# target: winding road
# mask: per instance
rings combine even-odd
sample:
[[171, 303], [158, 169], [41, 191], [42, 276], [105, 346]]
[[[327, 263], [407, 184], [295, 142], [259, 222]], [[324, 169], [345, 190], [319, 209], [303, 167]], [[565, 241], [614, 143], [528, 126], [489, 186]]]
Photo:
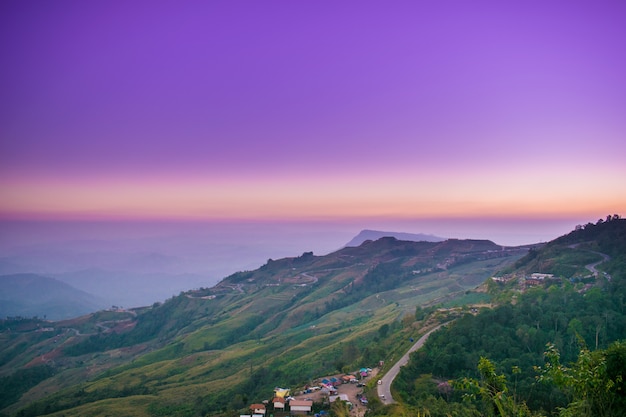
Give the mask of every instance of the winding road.
[[[585, 265], [585, 268], [588, 270], [597, 278], [600, 272], [596, 268], [597, 265], [607, 262], [611, 259], [610, 256], [603, 253], [590, 250], [587, 250], [587, 252], [593, 253], [601, 256], [604, 259], [591, 264]], [[611, 281], [611, 276], [605, 272], [602, 273], [608, 281]], [[567, 246], [574, 249], [578, 248], [580, 244], [575, 244]]]
[[[611, 259], [608, 255], [598, 252], [590, 251], [591, 252], [600, 255], [603, 259], [600, 261], [590, 264], [586, 265], [585, 268], [589, 270], [597, 279], [599, 272], [596, 268], [596, 266], [602, 263], [607, 262]], [[608, 281], [610, 281], [612, 277], [608, 274], [604, 273], [604, 274]]]
[[377, 385], [378, 391], [378, 396], [383, 404], [391, 404], [395, 402], [391, 394], [391, 384], [399, 372], [401, 367], [408, 363], [410, 354], [416, 350], [422, 347], [430, 335], [432, 333], [444, 325], [451, 323], [447, 322], [439, 325], [424, 334], [408, 351], [408, 352], [399, 359], [384, 376], [381, 380], [381, 383]]
[[[391, 393], [391, 386], [393, 381], [398, 374], [401, 367], [408, 363], [410, 355], [412, 352], [422, 347], [430, 335], [432, 333], [444, 325], [451, 323], [447, 322], [437, 326], [426, 333], [410, 348], [408, 352], [399, 359], [384, 376], [380, 381], [382, 382], [377, 385], [378, 396], [383, 404], [390, 404], [395, 403]], [[600, 255], [603, 259], [597, 262], [585, 266], [594, 276], [598, 276], [599, 272], [596, 268], [597, 265], [609, 261], [610, 257], [608, 255], [598, 252], [588, 251]], [[608, 281], [611, 281], [611, 276], [605, 273], [604, 274]], [[570, 247], [574, 248], [579, 245], [571, 245]]]

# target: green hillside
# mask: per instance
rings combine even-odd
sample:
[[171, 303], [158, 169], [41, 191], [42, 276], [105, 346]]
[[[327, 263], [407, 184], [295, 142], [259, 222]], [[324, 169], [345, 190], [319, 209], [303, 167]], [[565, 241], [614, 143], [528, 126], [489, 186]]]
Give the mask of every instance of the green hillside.
[[527, 253], [527, 248], [504, 248], [489, 241], [471, 240], [449, 240], [442, 242], [407, 242], [384, 238], [322, 256], [306, 253], [299, 257], [271, 260], [257, 270], [240, 272], [227, 277], [216, 286], [187, 292], [147, 308], [124, 311], [106, 311], [62, 322], [44, 322], [31, 320], [3, 321], [0, 336], [0, 408], [5, 415], [34, 416], [44, 415], [69, 416], [89, 415], [168, 416], [237, 415], [251, 403], [270, 398], [275, 386], [302, 386], [321, 376], [375, 365], [404, 353], [411, 345], [410, 339], [450, 313], [441, 312], [425, 321], [423, 312], [436, 312], [429, 306], [488, 300], [489, 295], [474, 290], [493, 274], [518, 260]]
[[[459, 415], [505, 415], [626, 416], [626, 331], [626, 221], [612, 215], [607, 220], [578, 227], [572, 232], [530, 252], [511, 266], [497, 273], [499, 281], [490, 283], [490, 293], [502, 302], [496, 308], [482, 311], [476, 315], [467, 314], [429, 338], [423, 349], [415, 353], [394, 382], [395, 393], [403, 402], [402, 410], [381, 410], [378, 415], [425, 412], [432, 416]], [[442, 381], [452, 381], [453, 390], [441, 390]], [[556, 351], [561, 365], [556, 365]]]

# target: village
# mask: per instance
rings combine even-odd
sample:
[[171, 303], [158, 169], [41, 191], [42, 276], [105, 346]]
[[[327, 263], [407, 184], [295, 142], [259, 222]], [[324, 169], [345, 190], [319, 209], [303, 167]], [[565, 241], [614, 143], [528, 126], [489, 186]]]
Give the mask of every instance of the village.
[[[536, 273], [531, 273], [533, 274], [523, 276], [522, 278], [517, 281], [521, 290], [525, 290], [531, 287], [541, 285], [545, 282], [552, 280], [555, 280], [554, 274]], [[517, 278], [516, 276], [510, 275], [500, 277], [498, 276], [491, 277], [492, 281], [505, 284]]]
[[[240, 417], [284, 417], [296, 415], [309, 415], [316, 411], [315, 416], [319, 417], [327, 414], [331, 404], [336, 401], [344, 401], [350, 409], [351, 416], [358, 417], [363, 417], [367, 409], [368, 401], [363, 392], [363, 388], [367, 382], [376, 376], [378, 369], [362, 368], [357, 372], [326, 377], [315, 380], [313, 385], [306, 385], [300, 390], [293, 392], [288, 388], [275, 387], [272, 399], [249, 405], [250, 414], [241, 414]], [[324, 409], [314, 411], [314, 407], [319, 408], [320, 404]]]

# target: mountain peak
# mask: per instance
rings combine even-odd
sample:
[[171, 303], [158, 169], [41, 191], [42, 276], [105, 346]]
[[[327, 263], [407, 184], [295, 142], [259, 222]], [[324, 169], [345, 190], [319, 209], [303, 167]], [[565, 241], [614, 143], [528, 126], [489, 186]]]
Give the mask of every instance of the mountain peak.
[[366, 241], [370, 240], [374, 241], [386, 237], [391, 237], [398, 240], [420, 242], [424, 241], [427, 242], [440, 242], [447, 239], [428, 234], [417, 234], [401, 232], [378, 231], [376, 230], [364, 229], [349, 242], [344, 246], [349, 247], [354, 247], [359, 246]]

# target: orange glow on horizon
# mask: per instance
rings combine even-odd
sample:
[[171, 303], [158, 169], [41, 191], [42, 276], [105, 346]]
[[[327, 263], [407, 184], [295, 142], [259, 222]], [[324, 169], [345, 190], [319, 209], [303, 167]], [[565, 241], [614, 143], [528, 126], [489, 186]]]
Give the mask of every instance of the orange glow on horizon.
[[601, 214], [623, 212], [626, 207], [626, 194], [612, 191], [623, 186], [617, 182], [597, 181], [587, 176], [572, 177], [570, 173], [566, 180], [547, 182], [540, 174], [524, 173], [524, 175], [501, 177], [466, 176], [462, 182], [451, 177], [439, 176], [425, 180], [407, 175], [401, 180], [384, 177], [360, 178], [342, 178], [335, 181], [306, 179], [287, 180], [225, 181], [196, 180], [192, 181], [103, 181], [93, 184], [87, 182], [35, 181], [8, 184], [0, 182], [0, 192], [4, 197], [0, 205], [0, 215], [5, 218], [75, 218], [116, 219], [125, 218], [148, 219], [321, 219], [388, 218], [404, 219], [438, 217], [531, 217], [536, 218], [572, 216], [593, 218]]

